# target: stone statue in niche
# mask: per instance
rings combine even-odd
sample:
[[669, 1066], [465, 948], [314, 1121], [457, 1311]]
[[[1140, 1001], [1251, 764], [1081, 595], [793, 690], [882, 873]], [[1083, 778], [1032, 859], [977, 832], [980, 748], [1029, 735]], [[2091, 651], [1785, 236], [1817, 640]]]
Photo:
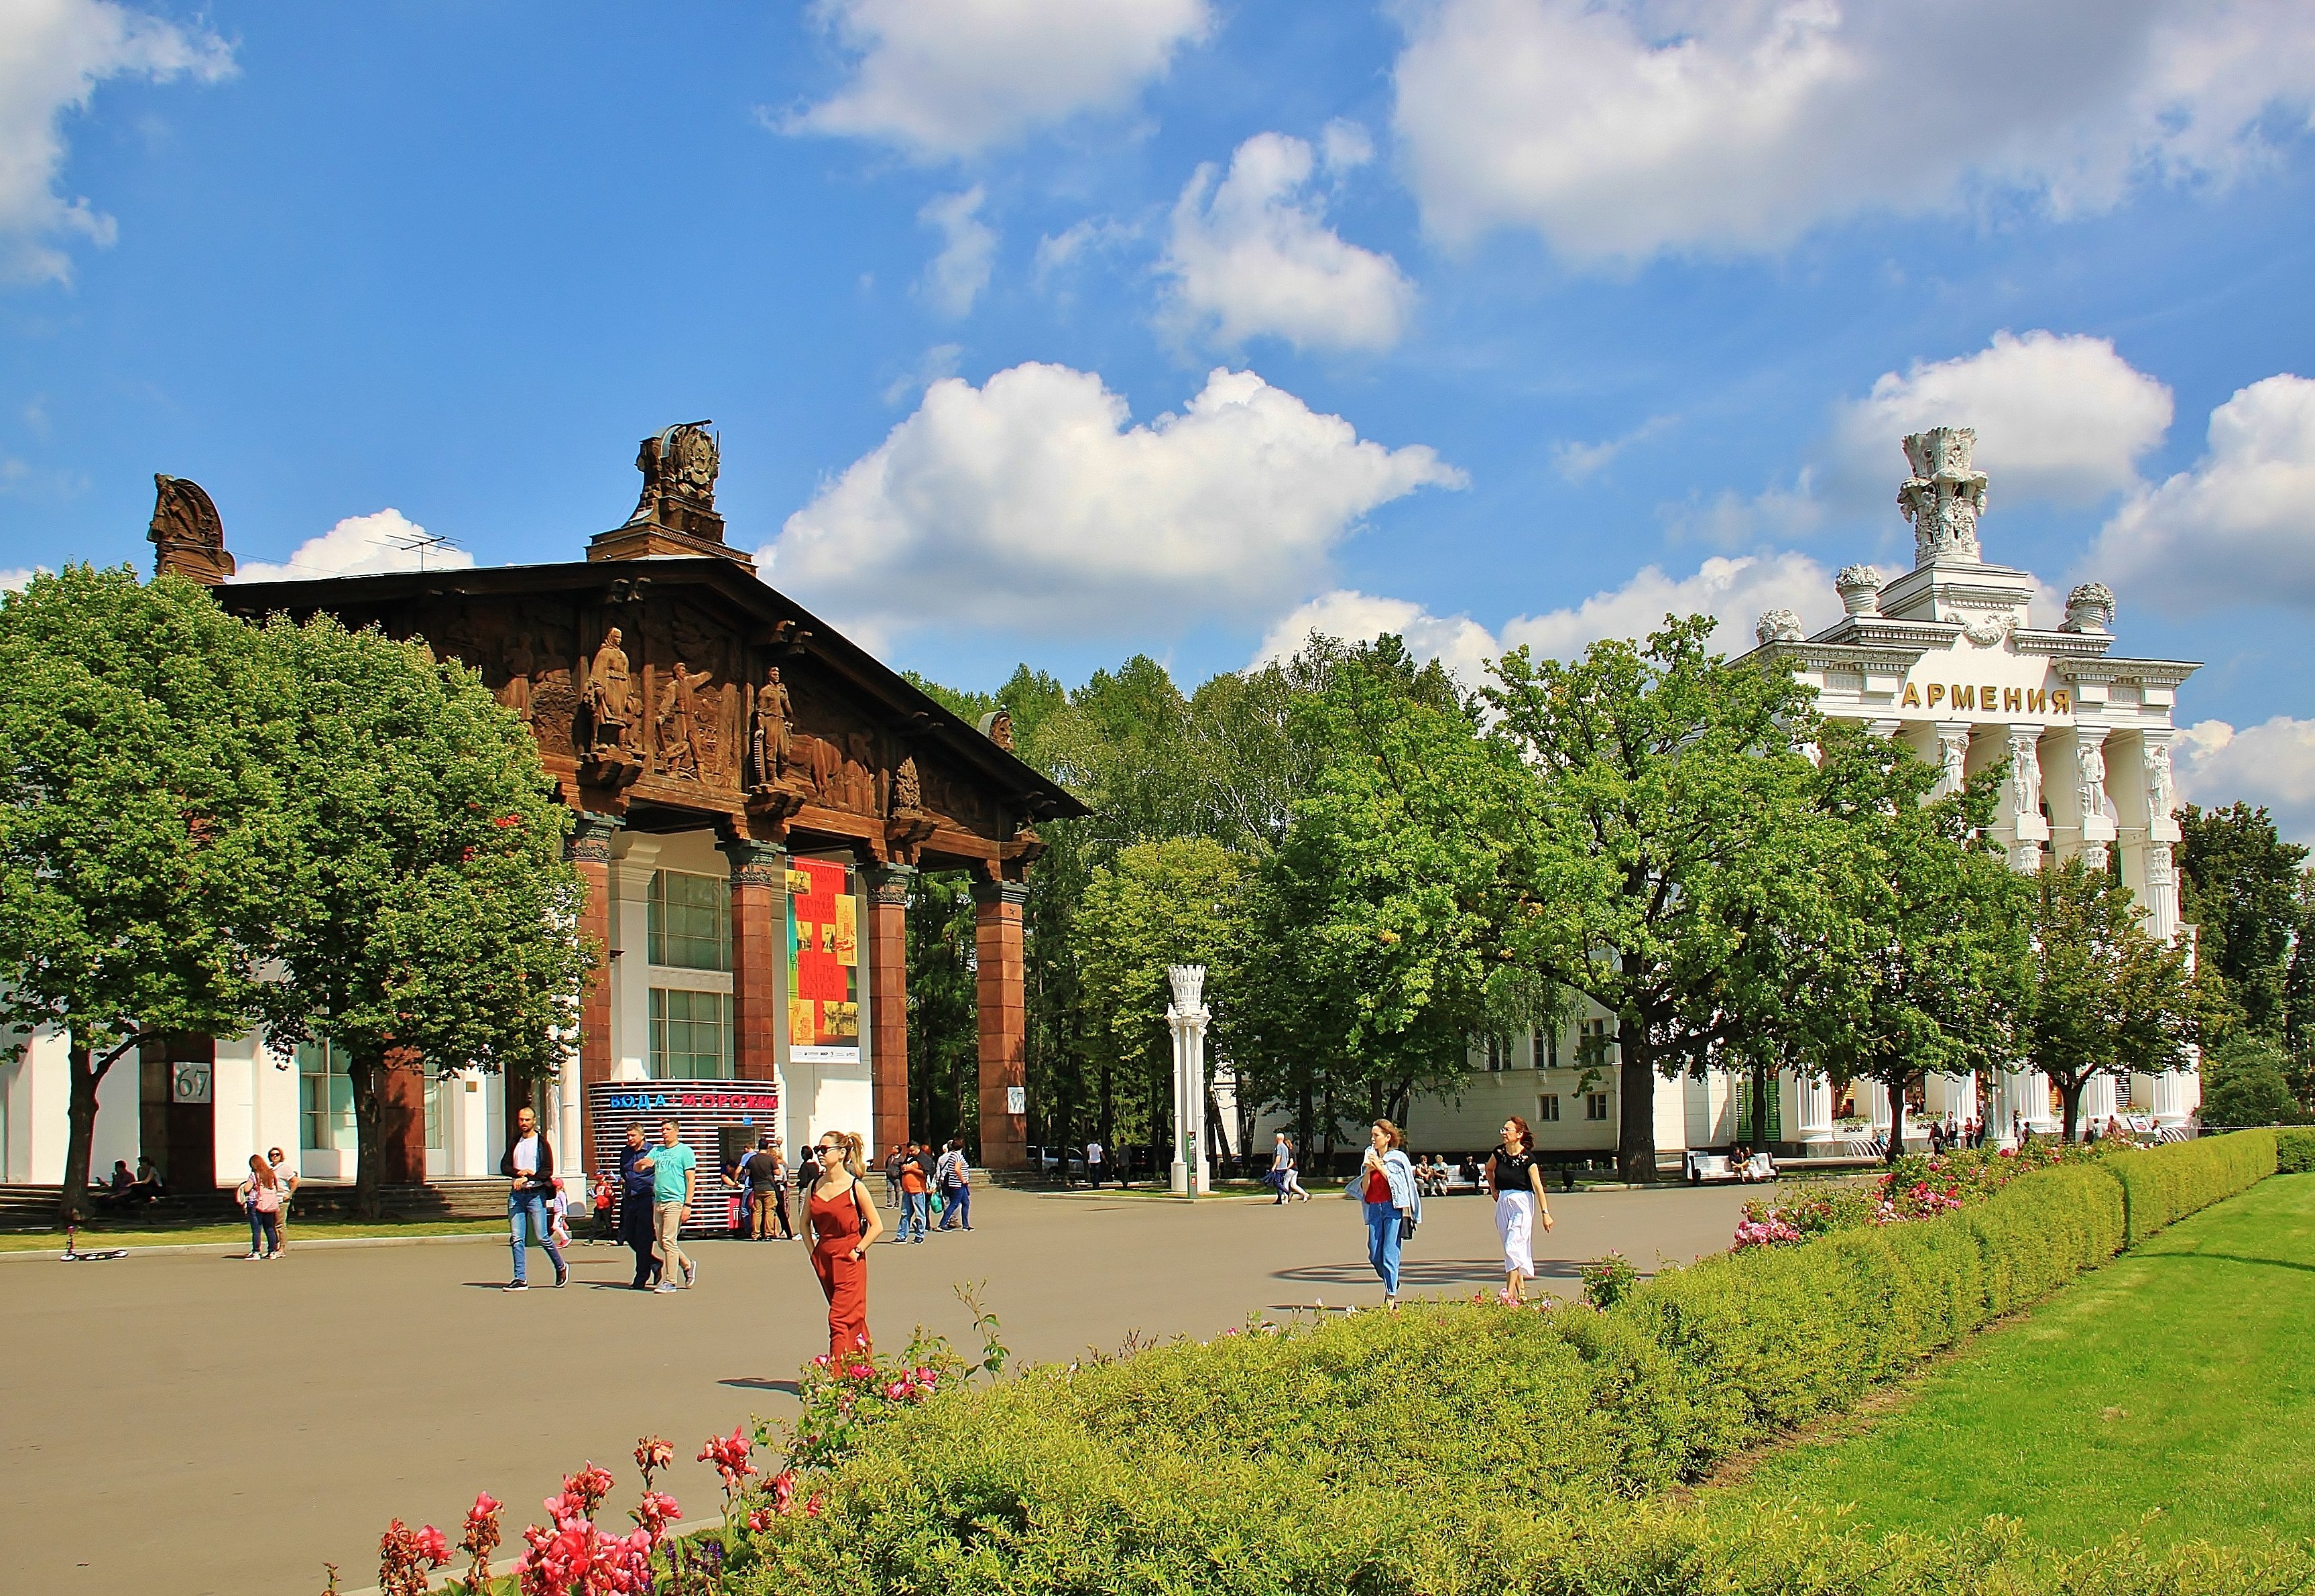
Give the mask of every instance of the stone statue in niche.
[[1941, 772], [1941, 785], [1944, 792], [1948, 794], [1961, 791], [1965, 784], [1965, 763], [1970, 740], [1966, 733], [1946, 733], [1939, 737], [1939, 748]]
[[715, 741], [711, 714], [704, 714], [698, 689], [713, 679], [709, 672], [691, 672], [681, 659], [677, 660], [657, 705], [661, 775], [698, 781], [715, 767]]
[[2106, 805], [2107, 767], [2099, 744], [2093, 742], [2083, 742], [2078, 752], [2078, 798], [2083, 817], [2103, 816]]
[[856, 813], [882, 815], [883, 807], [878, 799], [875, 763], [871, 740], [865, 733], [854, 731], [847, 739], [847, 756], [842, 767], [842, 786], [838, 806]]
[[2156, 743], [2148, 748], [2145, 758], [2148, 794], [2151, 813], [2157, 819], [2167, 819], [2172, 816], [2175, 805], [2175, 796], [2171, 754], [2168, 744]]
[[500, 703], [516, 713], [525, 724], [532, 724], [534, 717], [533, 678], [537, 669], [536, 641], [528, 632], [518, 631], [510, 635], [503, 655], [508, 678], [499, 695]]
[[590, 717], [590, 749], [595, 758], [620, 758], [627, 748], [634, 721], [634, 689], [628, 657], [622, 647], [623, 633], [617, 626], [608, 628], [588, 669], [585, 702]]
[[750, 740], [750, 765], [754, 783], [766, 786], [777, 781], [790, 760], [790, 726], [792, 716], [792, 698], [776, 665], [767, 668], [765, 682], [755, 694]]
[[2019, 737], [2011, 739], [2009, 782], [2013, 811], [2019, 816], [2038, 816], [2041, 801], [2037, 740], [2031, 737]]
[[1012, 721], [1008, 712], [1001, 708], [980, 717], [978, 730], [1001, 749], [1011, 752], [1015, 748]]

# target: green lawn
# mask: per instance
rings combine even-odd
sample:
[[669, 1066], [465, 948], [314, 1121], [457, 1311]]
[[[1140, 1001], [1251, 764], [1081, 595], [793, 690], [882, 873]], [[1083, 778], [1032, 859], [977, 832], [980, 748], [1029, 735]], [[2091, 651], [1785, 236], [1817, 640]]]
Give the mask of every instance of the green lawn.
[[[293, 1219], [290, 1239], [293, 1246], [298, 1241], [322, 1238], [483, 1234], [504, 1235], [503, 1222], [470, 1219], [366, 1222], [340, 1218]], [[83, 1228], [77, 1244], [84, 1251], [128, 1246], [216, 1244], [246, 1249], [250, 1235], [246, 1221], [141, 1228]], [[63, 1252], [65, 1232], [58, 1230], [0, 1232], [0, 1254], [31, 1251]]]
[[2315, 1536], [2315, 1175], [2273, 1177], [2241, 1196], [2181, 1222], [2041, 1305], [2023, 1319], [1986, 1334], [1920, 1380], [1895, 1407], [1770, 1453], [1739, 1480], [1704, 1496], [1718, 1511], [1798, 1497], [1823, 1504], [1855, 1503], [1859, 1520], [1885, 1530], [1964, 1531], [1994, 1512], [2019, 1518], [2030, 1538], [2062, 1550], [2140, 1530], [2155, 1543], [2202, 1537], [2219, 1543]]

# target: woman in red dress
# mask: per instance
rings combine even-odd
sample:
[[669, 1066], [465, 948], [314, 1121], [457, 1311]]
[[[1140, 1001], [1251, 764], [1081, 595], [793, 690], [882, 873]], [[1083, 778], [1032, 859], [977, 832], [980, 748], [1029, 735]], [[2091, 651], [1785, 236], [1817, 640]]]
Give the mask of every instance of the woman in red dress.
[[829, 1303], [829, 1357], [833, 1364], [852, 1352], [872, 1354], [866, 1307], [866, 1252], [883, 1228], [874, 1203], [867, 1200], [860, 1180], [864, 1171], [862, 1138], [833, 1130], [822, 1135], [817, 1146], [819, 1174], [808, 1195], [808, 1215], [814, 1239], [811, 1262]]

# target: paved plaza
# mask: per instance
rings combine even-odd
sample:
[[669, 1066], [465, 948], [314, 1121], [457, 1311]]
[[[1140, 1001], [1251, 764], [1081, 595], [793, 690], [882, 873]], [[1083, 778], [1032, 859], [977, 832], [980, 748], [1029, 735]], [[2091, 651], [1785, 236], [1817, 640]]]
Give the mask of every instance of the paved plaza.
[[[451, 1529], [479, 1488], [510, 1503], [510, 1538], [566, 1471], [590, 1458], [615, 1469], [621, 1512], [634, 1495], [629, 1449], [647, 1431], [679, 1443], [673, 1491], [693, 1515], [713, 1510], [713, 1473], [689, 1461], [703, 1438], [756, 1414], [785, 1415], [797, 1369], [825, 1344], [824, 1308], [801, 1246], [704, 1243], [698, 1288], [672, 1297], [633, 1293], [626, 1251], [581, 1246], [570, 1289], [505, 1295], [506, 1248], [482, 1244], [303, 1250], [268, 1268], [211, 1255], [143, 1256], [98, 1265], [0, 1261], [0, 1339], [11, 1352], [0, 1380], [0, 1538], [11, 1547], [12, 1587], [28, 1591], [258, 1596], [319, 1591], [324, 1559], [339, 1563], [348, 1590], [374, 1583], [377, 1534], [390, 1516]], [[952, 1284], [980, 1280], [1016, 1358], [1058, 1361], [1140, 1336], [1210, 1335], [1253, 1313], [1379, 1302], [1357, 1211], [1330, 1193], [1281, 1211], [1263, 1199], [1221, 1198], [1189, 1205], [1146, 1196], [980, 1191], [974, 1230], [873, 1254], [871, 1323], [881, 1345], [899, 1347], [917, 1322], [977, 1347]], [[1674, 1189], [1555, 1195], [1557, 1231], [1537, 1240], [1542, 1287], [1569, 1293], [1577, 1262], [1618, 1247], [1644, 1268], [1723, 1248], [1750, 1189]], [[1463, 1197], [1432, 1200], [1406, 1265], [1408, 1296], [1462, 1295], [1499, 1281], [1490, 1204]]]

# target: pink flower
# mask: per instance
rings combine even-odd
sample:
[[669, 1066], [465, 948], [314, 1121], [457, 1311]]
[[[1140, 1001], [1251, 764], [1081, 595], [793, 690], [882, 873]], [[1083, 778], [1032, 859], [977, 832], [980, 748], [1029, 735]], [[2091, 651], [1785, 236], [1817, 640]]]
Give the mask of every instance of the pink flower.
[[784, 1469], [771, 1479], [770, 1484], [775, 1511], [783, 1513], [788, 1512], [795, 1489], [794, 1475], [793, 1469]]

